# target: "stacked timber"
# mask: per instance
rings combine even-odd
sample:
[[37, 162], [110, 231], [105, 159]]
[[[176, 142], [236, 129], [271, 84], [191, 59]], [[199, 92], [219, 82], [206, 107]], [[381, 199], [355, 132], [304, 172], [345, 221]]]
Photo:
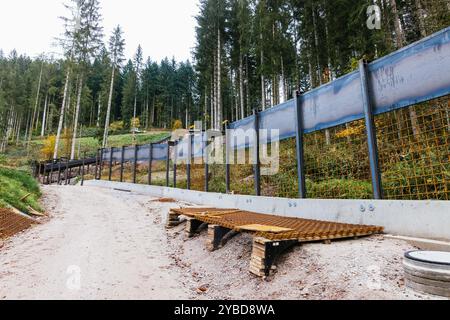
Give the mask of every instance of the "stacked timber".
[[253, 242], [253, 246], [250, 264], [250, 272], [255, 275], [259, 277], [266, 277], [266, 244], [271, 241], [260, 237], [254, 238]]
[[172, 212], [169, 212], [167, 223], [166, 227], [169, 228], [175, 227], [179, 225], [180, 223], [180, 219], [179, 214], [175, 213], [171, 211]]
[[446, 252], [428, 251], [413, 251], [405, 254], [404, 263], [406, 286], [415, 291], [428, 294], [450, 298], [450, 253]]

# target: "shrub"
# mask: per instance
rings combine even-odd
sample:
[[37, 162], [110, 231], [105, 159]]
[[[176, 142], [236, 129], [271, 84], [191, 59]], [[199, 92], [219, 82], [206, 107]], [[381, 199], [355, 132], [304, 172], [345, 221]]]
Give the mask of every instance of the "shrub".
[[174, 131], [180, 129], [184, 128], [183, 127], [183, 124], [181, 120], [176, 120], [173, 122], [172, 129]]
[[56, 141], [56, 136], [54, 135], [50, 135], [52, 136], [48, 136], [44, 141], [44, 145], [40, 152], [41, 158], [48, 160], [52, 158], [53, 157]]

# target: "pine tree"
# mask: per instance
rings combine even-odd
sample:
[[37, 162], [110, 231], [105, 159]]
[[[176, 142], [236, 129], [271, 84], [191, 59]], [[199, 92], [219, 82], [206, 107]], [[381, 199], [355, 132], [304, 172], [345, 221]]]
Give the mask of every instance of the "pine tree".
[[120, 72], [120, 67], [123, 61], [123, 53], [125, 44], [125, 40], [123, 38], [123, 33], [120, 27], [121, 26], [117, 26], [112, 35], [109, 42], [109, 46], [112, 64], [111, 81], [108, 102], [107, 111], [105, 121], [105, 126], [102, 146], [103, 148], [107, 147], [109, 124], [110, 126], [111, 110], [112, 102], [114, 86], [115, 74], [117, 68]]

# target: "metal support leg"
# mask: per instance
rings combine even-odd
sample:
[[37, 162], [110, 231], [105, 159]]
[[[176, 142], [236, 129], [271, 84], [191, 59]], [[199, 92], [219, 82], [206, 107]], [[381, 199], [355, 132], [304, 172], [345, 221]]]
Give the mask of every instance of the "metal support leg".
[[97, 150], [96, 158], [95, 171], [95, 179], [98, 180], [99, 180], [98, 178], [98, 174], [99, 158], [99, 150]]
[[103, 159], [103, 155], [104, 149], [102, 149], [104, 148], [100, 149], [100, 155], [99, 172], [99, 180], [102, 180], [103, 162], [105, 160]]
[[167, 144], [167, 149], [166, 170], [166, 187], [170, 187], [170, 154], [170, 146], [171, 145]]
[[362, 59], [359, 63], [359, 67], [361, 82], [361, 86], [365, 116], [365, 120], [367, 133], [368, 144], [370, 164], [374, 197], [377, 201], [383, 198], [382, 192], [381, 177], [379, 165], [378, 152], [376, 133], [376, 129], [374, 120], [373, 109], [370, 93], [370, 86], [367, 67], [367, 62]]
[[148, 172], [148, 185], [151, 185], [152, 183], [152, 172], [153, 154], [153, 144], [151, 143], [149, 147], [149, 160], [148, 167], [149, 165]]
[[60, 185], [61, 183], [61, 162], [59, 162], [58, 165], [58, 171], [57, 184]]
[[121, 150], [121, 154], [120, 171], [120, 182], [123, 182], [124, 163], [125, 151], [125, 146], [123, 146]]
[[255, 109], [253, 113], [254, 117], [254, 128], [255, 132], [254, 143], [254, 155], [253, 159], [254, 163], [254, 174], [255, 192], [256, 196], [260, 196], [261, 194], [260, 170], [260, 151], [259, 130], [259, 117], [258, 113]]
[[68, 157], [66, 161], [65, 176], [65, 185], [68, 185], [68, 173], [69, 165], [69, 161]]
[[299, 199], [307, 199], [306, 180], [305, 176], [304, 153], [304, 137], [303, 114], [302, 97], [299, 91], [297, 91], [296, 96], [296, 112], [297, 118], [296, 125], [297, 123], [296, 130], [296, 142], [297, 164], [298, 179]]
[[85, 162], [86, 154], [84, 154], [82, 161], [81, 179], [81, 186], [84, 186], [84, 182], [85, 168]]
[[206, 133], [205, 132], [206, 140], [206, 141], [204, 149], [204, 164], [205, 170], [204, 175], [204, 181], [205, 189], [204, 187], [205, 192], [209, 192], [209, 163], [208, 144], [209, 140]]
[[229, 125], [227, 125], [225, 135], [225, 144], [226, 164], [225, 162], [226, 170], [226, 193], [229, 194], [231, 193], [231, 189], [230, 187], [231, 183], [230, 170], [231, 159], [230, 158], [230, 152], [229, 131]]
[[191, 188], [191, 172], [192, 154], [192, 135], [193, 134], [189, 133], [188, 143], [187, 158], [187, 190], [190, 190]]
[[177, 188], [177, 143], [175, 143], [174, 147], [174, 151], [173, 168], [173, 188]]
[[139, 147], [137, 144], [134, 148], [134, 154], [133, 171], [133, 184], [136, 184], [137, 178], [137, 169], [138, 155]]
[[113, 160], [114, 148], [111, 147], [110, 152], [109, 165], [109, 169], [108, 180], [111, 181], [112, 181], [112, 176]]

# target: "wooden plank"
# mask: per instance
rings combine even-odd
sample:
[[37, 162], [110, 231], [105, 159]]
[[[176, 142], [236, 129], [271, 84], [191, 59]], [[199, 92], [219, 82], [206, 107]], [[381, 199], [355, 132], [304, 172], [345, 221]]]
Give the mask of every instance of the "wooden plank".
[[246, 231], [261, 232], [266, 232], [273, 233], [277, 234], [282, 233], [294, 231], [293, 229], [280, 227], [257, 224], [250, 224], [252, 225], [248, 225], [238, 226], [237, 229]]

